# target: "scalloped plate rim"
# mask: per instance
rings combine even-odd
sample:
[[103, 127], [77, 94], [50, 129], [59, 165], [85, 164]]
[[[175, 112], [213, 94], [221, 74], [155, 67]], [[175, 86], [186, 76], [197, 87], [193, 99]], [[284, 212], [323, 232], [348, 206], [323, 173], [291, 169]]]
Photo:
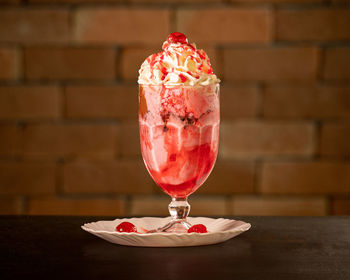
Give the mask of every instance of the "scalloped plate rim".
[[251, 224], [240, 220], [236, 220], [223, 218], [219, 218], [199, 217], [189, 217], [198, 219], [197, 218], [201, 219], [202, 218], [216, 220], [223, 220], [231, 222], [242, 222], [242, 224], [234, 228], [229, 230], [219, 231], [213, 231], [205, 233], [198, 233], [194, 232], [190, 233], [166, 233], [162, 232], [150, 233], [137, 233], [131, 232], [133, 233], [121, 232], [101, 230], [97, 230], [87, 227], [89, 225], [95, 224], [99, 222], [114, 222], [120, 220], [120, 221], [124, 220], [137, 219], [151, 218], [160, 219], [167, 219], [168, 217], [164, 218], [154, 217], [150, 217], [146, 216], [148, 217], [137, 217], [125, 218], [110, 220], [103, 220], [94, 222], [86, 223], [82, 226], [80, 227], [84, 230], [93, 233], [104, 233], [118, 236], [119, 235], [128, 235], [132, 236], [132, 235], [145, 237], [146, 236], [155, 236], [160, 235], [165, 236], [176, 235], [176, 236], [201, 235], [199, 236], [207, 235], [225, 233], [230, 233], [237, 232], [237, 230], [244, 226], [245, 227], [242, 232], [244, 232], [250, 229], [251, 228]]
[[[103, 222], [111, 223], [121, 221], [126, 221], [134, 219], [136, 225], [135, 220], [150, 219], [149, 222], [154, 226], [159, 226], [167, 222], [170, 217], [130, 217], [126, 218], [119, 218], [112, 220], [104, 220], [87, 223], [81, 226], [82, 229], [100, 238], [112, 243], [127, 246], [150, 247], [177, 247], [198, 246], [215, 244], [223, 242], [235, 237], [250, 229], [252, 225], [243, 221], [223, 218], [195, 217], [188, 217], [194, 222], [193, 220], [204, 220], [213, 222], [220, 221], [229, 224], [231, 224], [229, 230], [212, 231], [205, 233], [125, 233], [121, 233], [114, 231], [100, 230], [96, 230], [90, 227], [88, 227], [98, 223], [105, 223]], [[159, 225], [154, 225], [155, 222], [162, 223]], [[237, 222], [241, 224], [236, 225]]]

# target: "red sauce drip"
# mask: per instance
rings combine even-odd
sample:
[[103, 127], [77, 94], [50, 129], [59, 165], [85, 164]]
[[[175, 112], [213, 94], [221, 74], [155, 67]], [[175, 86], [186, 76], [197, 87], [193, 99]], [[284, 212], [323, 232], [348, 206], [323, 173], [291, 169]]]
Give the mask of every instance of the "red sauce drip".
[[168, 73], [166, 68], [164, 67], [162, 67], [161, 69], [162, 75], [163, 73], [162, 80], [164, 80]]
[[195, 50], [194, 46], [192, 44], [188, 44], [189, 47], [193, 50]]
[[157, 54], [152, 54], [154, 55], [151, 55], [149, 62], [151, 67], [153, 67], [157, 60], [156, 61]]
[[187, 79], [183, 74], [179, 74], [179, 76], [182, 82], [184, 83]]
[[202, 60], [206, 59], [205, 55], [200, 51], [197, 50], [197, 54], [199, 55]]

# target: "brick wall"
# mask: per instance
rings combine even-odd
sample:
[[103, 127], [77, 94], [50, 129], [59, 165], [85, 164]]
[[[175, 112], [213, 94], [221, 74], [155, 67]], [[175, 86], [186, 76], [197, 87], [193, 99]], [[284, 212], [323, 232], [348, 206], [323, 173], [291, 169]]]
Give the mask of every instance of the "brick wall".
[[2, 0], [0, 6], [0, 214], [166, 215], [169, 200], [151, 180], [140, 158], [137, 119], [137, 70], [146, 56], [158, 50], [170, 31], [186, 32], [191, 42], [208, 51], [215, 71], [222, 80], [222, 121], [219, 157], [214, 171], [207, 181], [190, 199], [193, 215], [221, 215], [230, 214], [245, 215], [311, 215], [350, 214], [350, 2], [345, 0], [89, 0]]

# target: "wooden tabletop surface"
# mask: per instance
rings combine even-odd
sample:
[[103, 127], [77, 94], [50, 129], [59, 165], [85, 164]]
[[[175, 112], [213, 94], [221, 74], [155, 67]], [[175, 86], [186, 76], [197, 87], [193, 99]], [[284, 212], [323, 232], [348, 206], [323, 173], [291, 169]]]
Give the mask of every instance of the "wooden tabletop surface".
[[81, 230], [80, 226], [84, 223], [104, 219], [111, 220], [111, 217], [72, 217], [0, 216], [0, 279], [100, 279], [215, 279], [236, 279], [240, 280], [251, 279], [338, 279], [350, 279], [350, 217], [229, 217], [249, 222], [253, 225], [249, 231], [224, 243], [208, 246], [172, 248], [149, 248], [121, 246], [107, 242]]

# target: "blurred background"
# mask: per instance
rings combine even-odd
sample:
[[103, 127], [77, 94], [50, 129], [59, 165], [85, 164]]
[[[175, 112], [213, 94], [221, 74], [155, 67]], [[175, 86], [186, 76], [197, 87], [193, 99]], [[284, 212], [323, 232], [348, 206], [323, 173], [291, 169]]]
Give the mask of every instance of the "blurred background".
[[118, 215], [168, 215], [167, 205], [171, 201], [153, 182], [147, 172], [140, 156], [137, 116], [137, 79], [139, 66], [149, 54], [160, 51], [162, 43], [170, 32], [177, 31], [185, 33], [190, 40], [206, 51], [211, 59], [214, 71], [222, 80], [221, 93], [222, 120], [220, 149], [217, 163], [209, 179], [189, 200], [192, 206], [191, 215], [350, 215], [350, 0], [132, 0], [0, 0], [0, 214]]

